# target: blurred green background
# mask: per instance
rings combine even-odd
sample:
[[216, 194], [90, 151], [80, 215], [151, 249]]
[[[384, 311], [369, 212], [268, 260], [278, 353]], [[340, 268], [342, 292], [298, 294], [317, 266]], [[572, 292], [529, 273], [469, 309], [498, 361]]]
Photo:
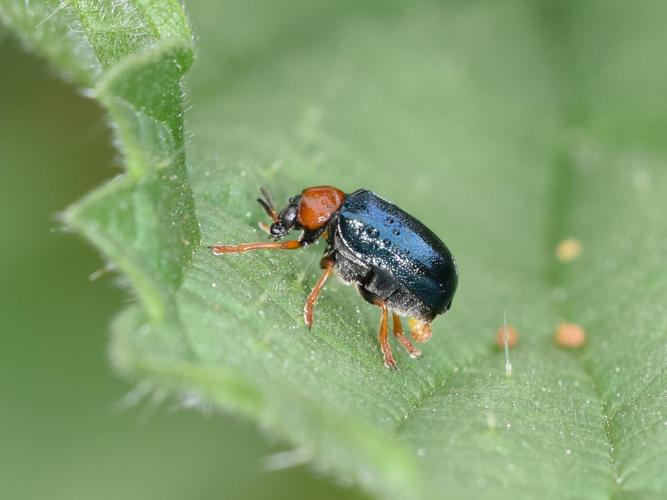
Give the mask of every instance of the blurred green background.
[[5, 70], [0, 73], [0, 209], [2, 235], [0, 249], [0, 311], [3, 321], [0, 350], [0, 499], [124, 499], [363, 498], [361, 493], [342, 489], [303, 466], [268, 472], [263, 461], [274, 453], [288, 450], [287, 444], [270, 442], [249, 424], [227, 417], [183, 410], [166, 403], [143, 402], [126, 409], [121, 406], [134, 387], [113, 375], [107, 359], [108, 325], [113, 315], [120, 310], [130, 294], [118, 288], [111, 273], [91, 282], [87, 277], [105, 265], [91, 247], [75, 236], [61, 232], [57, 212], [121, 170], [103, 115], [96, 103], [79, 95], [76, 89], [59, 79], [44, 62], [23, 51], [12, 37], [0, 30], [0, 59]]

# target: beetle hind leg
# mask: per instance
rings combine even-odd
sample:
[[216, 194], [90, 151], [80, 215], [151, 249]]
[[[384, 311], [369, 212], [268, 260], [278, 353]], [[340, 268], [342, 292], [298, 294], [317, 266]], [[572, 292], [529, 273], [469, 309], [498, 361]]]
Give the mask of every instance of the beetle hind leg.
[[405, 349], [411, 358], [415, 359], [421, 356], [421, 351], [414, 346], [404, 334], [400, 318], [396, 313], [393, 313], [393, 334]]
[[382, 310], [380, 327], [378, 335], [378, 339], [384, 358], [384, 363], [387, 368], [396, 368], [396, 362], [392, 353], [391, 347], [388, 341], [388, 309], [386, 303], [377, 296], [374, 301], [375, 305], [378, 305]]

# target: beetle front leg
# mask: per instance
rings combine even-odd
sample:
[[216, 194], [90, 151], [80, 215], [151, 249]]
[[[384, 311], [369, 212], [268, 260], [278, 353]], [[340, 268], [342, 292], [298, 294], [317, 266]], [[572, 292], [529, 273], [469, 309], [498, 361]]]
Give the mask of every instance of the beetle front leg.
[[397, 314], [393, 313], [393, 334], [406, 350], [411, 358], [415, 359], [421, 356], [421, 351], [415, 347], [408, 339], [404, 334], [400, 318]]
[[335, 261], [331, 258], [324, 257], [321, 261], [321, 266], [324, 270], [318, 281], [312, 290], [308, 297], [304, 307], [304, 320], [308, 329], [311, 329], [313, 324], [313, 310], [320, 293], [325, 283], [332, 273], [334, 268]]
[[300, 240], [288, 240], [290, 241], [274, 242], [265, 242], [249, 243], [233, 245], [215, 245], [209, 247], [214, 255], [230, 254], [237, 253], [242, 253], [253, 250], [262, 249], [275, 249], [292, 250], [299, 249], [304, 243]]

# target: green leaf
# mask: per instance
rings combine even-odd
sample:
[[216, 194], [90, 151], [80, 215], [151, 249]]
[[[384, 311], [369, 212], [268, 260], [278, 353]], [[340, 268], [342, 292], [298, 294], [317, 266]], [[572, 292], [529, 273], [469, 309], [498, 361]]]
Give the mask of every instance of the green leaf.
[[[667, 494], [667, 392], [667, 293], [664, 260], [667, 250], [665, 145], [667, 68], [659, 62], [666, 40], [664, 3], [647, 0], [628, 8], [623, 2], [419, 2], [409, 3], [309, 2], [196, 4], [192, 13], [199, 40], [197, 67], [189, 80], [188, 169], [186, 173], [180, 80], [192, 60], [187, 24], [177, 2], [113, 2], [92, 8], [81, 1], [31, 9], [4, 0], [0, 12], [24, 39], [92, 92], [108, 108], [129, 172], [67, 210], [67, 222], [91, 239], [129, 278], [141, 302], [118, 316], [113, 328], [112, 360], [124, 373], [248, 416], [274, 435], [290, 440], [321, 469], [386, 498], [655, 498]], [[262, 240], [255, 223], [264, 217], [254, 199], [261, 184], [281, 200], [307, 186], [328, 183], [347, 190], [369, 187], [416, 215], [448, 243], [460, 267], [460, 286], [451, 312], [434, 323], [434, 336], [417, 362], [395, 348], [400, 371], [385, 370], [374, 338], [380, 314], [340, 284], [329, 284], [317, 305], [313, 331], [302, 327], [302, 304], [317, 276], [322, 246], [300, 252], [212, 256], [203, 244]], [[553, 344], [553, 329], [563, 319], [584, 325], [588, 335], [586, 347], [569, 352]], [[520, 345], [510, 352], [512, 377], [505, 375], [505, 356], [492, 345], [505, 313], [521, 335]], [[559, 241], [571, 237], [580, 240], [584, 253], [572, 263], [558, 263], [553, 252]]]
[[35, 4], [6, 0], [0, 6], [0, 14], [28, 44], [51, 58], [58, 68], [81, 84], [91, 88], [88, 92], [106, 107], [117, 133], [120, 148], [125, 157], [127, 174], [113, 180], [64, 212], [64, 218], [68, 225], [86, 235], [127, 276], [153, 321], [178, 322], [173, 295], [182, 282], [185, 269], [199, 240], [199, 234], [191, 191], [186, 171], [181, 78], [191, 65], [193, 56], [191, 35], [183, 12], [177, 0], [138, 0], [130, 2], [80, 0], [68, 2], [47, 1]]

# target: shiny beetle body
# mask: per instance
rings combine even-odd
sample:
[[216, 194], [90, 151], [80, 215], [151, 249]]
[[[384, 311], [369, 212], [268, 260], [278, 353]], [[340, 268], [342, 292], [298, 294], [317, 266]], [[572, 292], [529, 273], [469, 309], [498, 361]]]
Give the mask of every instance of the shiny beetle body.
[[389, 309], [403, 316], [411, 316], [428, 322], [450, 308], [457, 283], [457, 272], [454, 260], [449, 250], [437, 236], [419, 221], [398, 207], [367, 190], [360, 190], [347, 196], [329, 230], [329, 251], [335, 256], [337, 274], [345, 282], [355, 284], [369, 294], [377, 296], [386, 302]]
[[[277, 213], [267, 192], [262, 189], [263, 197], [258, 200], [273, 221], [270, 227], [263, 226], [274, 242], [233, 245], [219, 245], [211, 247], [214, 254], [238, 253], [258, 249], [296, 249], [310, 244], [323, 236], [328, 244], [321, 264], [324, 272], [308, 298], [304, 311], [305, 322], [310, 329], [313, 322], [313, 307], [325, 282], [333, 272], [345, 283], [356, 287], [363, 299], [382, 308], [382, 316], [378, 339], [387, 367], [396, 367], [388, 340], [388, 312], [393, 313], [393, 333], [412, 358], [422, 355], [404, 335], [399, 316], [409, 316], [410, 333], [417, 342], [426, 342], [431, 336], [431, 323], [436, 316], [450, 310], [458, 279], [457, 268], [451, 253], [443, 242], [416, 218], [370, 191], [362, 189], [348, 194], [327, 185], [304, 189], [301, 194], [291, 198], [286, 208]], [[293, 229], [303, 231], [299, 240], [279, 241]]]

